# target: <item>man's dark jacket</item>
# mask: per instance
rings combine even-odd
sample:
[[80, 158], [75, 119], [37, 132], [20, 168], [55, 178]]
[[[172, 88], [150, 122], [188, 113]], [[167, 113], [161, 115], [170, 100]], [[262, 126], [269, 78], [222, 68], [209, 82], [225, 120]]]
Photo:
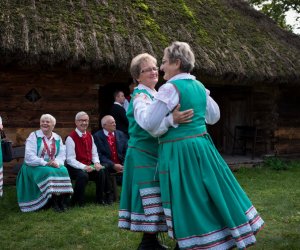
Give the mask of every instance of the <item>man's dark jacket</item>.
[[[97, 148], [98, 153], [100, 161], [100, 163], [108, 167], [111, 173], [113, 170], [114, 163], [111, 159], [111, 153], [109, 145], [107, 140], [107, 136], [104, 133], [103, 129], [102, 129], [97, 132], [93, 134], [94, 141]], [[128, 140], [127, 137], [122, 131], [116, 130], [114, 132], [116, 140], [116, 146], [118, 157], [121, 165], [122, 164], [123, 165], [125, 158], [127, 148], [127, 144]]]
[[113, 104], [110, 111], [110, 115], [113, 116], [116, 122], [116, 126], [117, 130], [121, 130], [123, 132], [128, 136], [128, 129], [129, 123], [128, 118], [127, 118], [125, 109], [121, 106], [117, 104]]

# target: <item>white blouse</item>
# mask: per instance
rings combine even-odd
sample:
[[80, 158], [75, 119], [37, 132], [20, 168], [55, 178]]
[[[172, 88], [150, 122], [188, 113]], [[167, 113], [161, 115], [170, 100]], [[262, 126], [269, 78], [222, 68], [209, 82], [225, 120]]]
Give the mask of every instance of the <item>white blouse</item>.
[[[67, 164], [71, 166], [72, 167], [79, 169], [84, 169], [86, 165], [76, 160], [75, 143], [71, 137], [69, 136], [68, 136], [65, 143], [66, 143], [66, 154]], [[93, 137], [92, 138], [92, 162], [95, 163], [100, 163], [100, 162], [96, 145], [95, 145]], [[75, 130], [79, 137], [82, 137], [82, 133], [76, 128]]]
[[[146, 86], [140, 84], [137, 88], [146, 88], [155, 98], [153, 102], [147, 95], [142, 93], [135, 97], [133, 104], [134, 110], [134, 115], [136, 120], [140, 126], [154, 136], [158, 136], [163, 134], [167, 131], [169, 126], [177, 127], [179, 124], [174, 124], [173, 119], [172, 113], [170, 113], [177, 105], [179, 102], [179, 96], [177, 91], [173, 84], [167, 82], [167, 83], [161, 86], [158, 92], [152, 90], [152, 94]], [[207, 124], [215, 124], [220, 118], [220, 112], [218, 104], [210, 97], [210, 91], [206, 89], [207, 102], [205, 119]], [[187, 73], [183, 73], [175, 76], [169, 81], [180, 79], [195, 79], [195, 77]]]
[[[37, 139], [35, 133], [36, 132], [32, 132], [26, 140], [25, 147], [25, 156], [24, 160], [27, 165], [32, 166], [43, 166], [47, 165], [47, 161], [43, 160], [49, 158], [46, 151], [44, 158], [42, 158], [37, 155]], [[51, 148], [52, 143], [56, 142], [52, 139], [54, 138], [56, 140], [60, 139], [60, 147], [58, 155], [55, 158], [55, 162], [59, 164], [60, 165], [64, 165], [65, 157], [65, 147], [63, 144], [61, 137], [57, 134], [53, 132], [51, 138], [48, 139], [43, 133], [41, 130], [37, 130], [39, 131], [36, 131], [37, 136], [40, 137], [45, 138], [45, 141], [49, 149], [50, 148]]]

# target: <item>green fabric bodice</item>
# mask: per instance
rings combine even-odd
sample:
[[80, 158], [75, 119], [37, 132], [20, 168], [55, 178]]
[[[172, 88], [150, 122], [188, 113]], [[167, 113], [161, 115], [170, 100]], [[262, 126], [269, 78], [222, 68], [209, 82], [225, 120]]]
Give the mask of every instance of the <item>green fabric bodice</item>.
[[129, 134], [130, 138], [128, 142], [128, 146], [138, 148], [152, 153], [156, 155], [157, 153], [157, 146], [158, 142], [157, 138], [152, 137], [148, 132], [141, 128], [135, 120], [134, 118], [133, 101], [135, 95], [140, 93], [144, 93], [150, 97], [153, 100], [153, 96], [143, 89], [142, 90], [138, 89], [135, 89], [132, 95], [132, 100], [130, 103], [126, 114], [129, 122]]
[[205, 88], [202, 83], [196, 80], [190, 79], [185, 79], [181, 80], [175, 80], [171, 82], [175, 87], [178, 91], [179, 95], [179, 102], [181, 106], [180, 110], [183, 111], [189, 109], [194, 109], [194, 115], [192, 119], [192, 122], [184, 124], [179, 124], [178, 128], [170, 127], [168, 132], [163, 135], [159, 138], [159, 142], [164, 142], [170, 140], [174, 140], [191, 136], [194, 136], [206, 132], [205, 118], [206, 106], [206, 92]]

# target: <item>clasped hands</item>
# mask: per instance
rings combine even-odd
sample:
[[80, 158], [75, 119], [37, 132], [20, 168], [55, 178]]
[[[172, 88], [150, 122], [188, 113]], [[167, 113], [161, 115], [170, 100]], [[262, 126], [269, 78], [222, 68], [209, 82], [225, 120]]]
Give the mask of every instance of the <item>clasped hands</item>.
[[56, 168], [60, 168], [59, 164], [54, 160], [49, 160], [47, 164], [47, 166], [50, 166]]
[[116, 172], [118, 173], [122, 173], [123, 171], [123, 167], [124, 169], [123, 165], [119, 164], [114, 164], [114, 167], [113, 167]]
[[106, 168], [99, 163], [95, 163], [94, 166], [90, 165], [86, 165], [84, 169], [85, 171], [90, 172], [95, 171], [93, 170], [100, 171], [102, 169]]

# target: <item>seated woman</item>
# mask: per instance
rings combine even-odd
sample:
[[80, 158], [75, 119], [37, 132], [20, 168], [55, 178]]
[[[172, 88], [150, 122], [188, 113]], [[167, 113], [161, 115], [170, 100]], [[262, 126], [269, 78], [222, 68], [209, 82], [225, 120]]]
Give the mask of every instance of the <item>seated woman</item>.
[[28, 212], [35, 211], [45, 206], [51, 198], [53, 209], [57, 212], [63, 212], [66, 208], [66, 200], [73, 192], [71, 181], [67, 170], [64, 165], [65, 157], [65, 147], [60, 136], [52, 131], [56, 123], [56, 119], [51, 114], [43, 114], [40, 119], [40, 130], [31, 133], [26, 141], [24, 163], [18, 174], [16, 183], [18, 203], [22, 212]]
[[[3, 166], [2, 155], [1, 140], [1, 135], [0, 137], [0, 197], [2, 197], [3, 193]], [[3, 128], [1, 115], [0, 118], [0, 132]]]

